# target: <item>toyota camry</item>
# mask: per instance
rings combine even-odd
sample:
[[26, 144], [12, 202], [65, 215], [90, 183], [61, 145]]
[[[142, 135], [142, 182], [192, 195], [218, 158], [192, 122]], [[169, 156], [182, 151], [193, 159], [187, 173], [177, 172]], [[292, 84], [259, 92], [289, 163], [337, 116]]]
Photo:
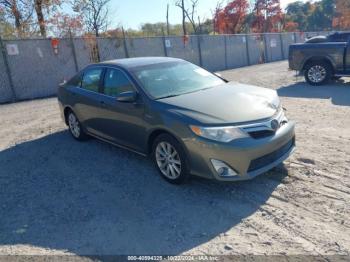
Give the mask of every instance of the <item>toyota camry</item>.
[[89, 65], [70, 80], [59, 87], [58, 98], [63, 118], [74, 138], [80, 141], [93, 137], [151, 158], [162, 177], [172, 183], [179, 184], [184, 182], [192, 175], [224, 181], [234, 181], [250, 179], [271, 169], [283, 162], [295, 149], [295, 141], [294, 122], [288, 120], [276, 91], [269, 89], [227, 81], [221, 77], [191, 63], [175, 58], [148, 57], [141, 58], [122, 59]]

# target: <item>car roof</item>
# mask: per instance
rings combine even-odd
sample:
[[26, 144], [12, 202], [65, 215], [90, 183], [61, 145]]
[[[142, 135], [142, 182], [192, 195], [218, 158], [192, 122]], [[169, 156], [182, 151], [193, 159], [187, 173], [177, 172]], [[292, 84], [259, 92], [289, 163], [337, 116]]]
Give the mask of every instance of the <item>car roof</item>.
[[177, 62], [184, 61], [184, 60], [176, 58], [166, 57], [140, 57], [136, 58], [131, 58], [119, 59], [102, 62], [96, 65], [115, 65], [123, 67], [129, 69], [141, 66], [144, 66], [157, 64], [171, 62]]

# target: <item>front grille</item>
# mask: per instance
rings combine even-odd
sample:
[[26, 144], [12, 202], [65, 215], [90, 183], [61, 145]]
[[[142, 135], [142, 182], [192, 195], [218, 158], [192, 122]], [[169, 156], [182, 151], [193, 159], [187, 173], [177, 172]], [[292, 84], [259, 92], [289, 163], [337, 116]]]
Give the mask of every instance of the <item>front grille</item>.
[[249, 132], [248, 133], [252, 138], [257, 139], [265, 138], [271, 136], [273, 136], [275, 133], [275, 131], [269, 130], [263, 130], [259, 131], [255, 131]]
[[293, 137], [293, 139], [283, 146], [275, 151], [271, 153], [251, 161], [250, 165], [248, 169], [248, 172], [252, 172], [254, 171], [262, 168], [277, 160], [285, 154], [293, 147], [295, 143], [295, 139]]

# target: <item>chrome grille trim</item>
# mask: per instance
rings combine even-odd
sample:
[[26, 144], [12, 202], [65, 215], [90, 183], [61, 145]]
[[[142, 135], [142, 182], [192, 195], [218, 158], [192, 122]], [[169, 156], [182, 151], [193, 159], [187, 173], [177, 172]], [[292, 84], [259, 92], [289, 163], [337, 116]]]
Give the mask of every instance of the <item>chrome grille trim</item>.
[[[259, 122], [245, 125], [239, 126], [242, 130], [248, 133], [250, 132], [265, 131], [277, 131], [284, 123], [288, 122], [288, 121], [284, 114], [284, 110], [282, 109], [280, 109], [278, 113], [274, 116], [268, 120], [262, 121], [264, 122]], [[279, 124], [279, 126], [276, 130], [271, 127], [271, 123], [273, 120], [277, 120]]]

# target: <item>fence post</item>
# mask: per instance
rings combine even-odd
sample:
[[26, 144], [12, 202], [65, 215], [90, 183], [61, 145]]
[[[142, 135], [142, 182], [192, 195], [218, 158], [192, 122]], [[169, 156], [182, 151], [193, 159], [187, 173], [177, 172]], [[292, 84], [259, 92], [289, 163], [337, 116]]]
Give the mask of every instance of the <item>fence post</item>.
[[3, 41], [0, 35], [0, 47], [3, 58], [6, 71], [6, 75], [7, 74], [10, 87], [12, 95], [12, 100], [14, 103], [17, 99], [17, 98], [14, 87], [13, 80], [11, 74], [10, 66], [9, 65], [7, 55]]
[[249, 47], [249, 42], [248, 44], [249, 39], [247, 33], [245, 36], [246, 51], [247, 63], [249, 67], [251, 64], [250, 58]]
[[266, 33], [264, 33], [263, 36], [264, 52], [264, 63], [268, 63], [268, 51], [267, 53], [268, 48], [266, 38]]
[[198, 34], [197, 37], [198, 50], [199, 54], [199, 61], [201, 68], [203, 65], [202, 57], [201, 42], [201, 35]]
[[166, 41], [164, 30], [162, 27], [162, 40], [163, 44], [164, 52], [165, 57], [168, 57], [167, 49], [165, 41]]
[[79, 70], [77, 58], [76, 53], [74, 42], [71, 31], [69, 31], [70, 41], [71, 46], [72, 50], [73, 58], [76, 72], [80, 71]]
[[124, 50], [126, 58], [129, 58], [129, 54], [127, 46], [125, 32], [123, 26], [122, 28], [123, 40]]
[[282, 60], [286, 59], [285, 58], [284, 47], [282, 33], [279, 33], [280, 40], [281, 46], [281, 50]]
[[225, 68], [227, 71], [228, 67], [228, 61], [227, 52], [228, 54], [227, 49], [227, 36], [225, 33], [224, 38], [225, 53]]

